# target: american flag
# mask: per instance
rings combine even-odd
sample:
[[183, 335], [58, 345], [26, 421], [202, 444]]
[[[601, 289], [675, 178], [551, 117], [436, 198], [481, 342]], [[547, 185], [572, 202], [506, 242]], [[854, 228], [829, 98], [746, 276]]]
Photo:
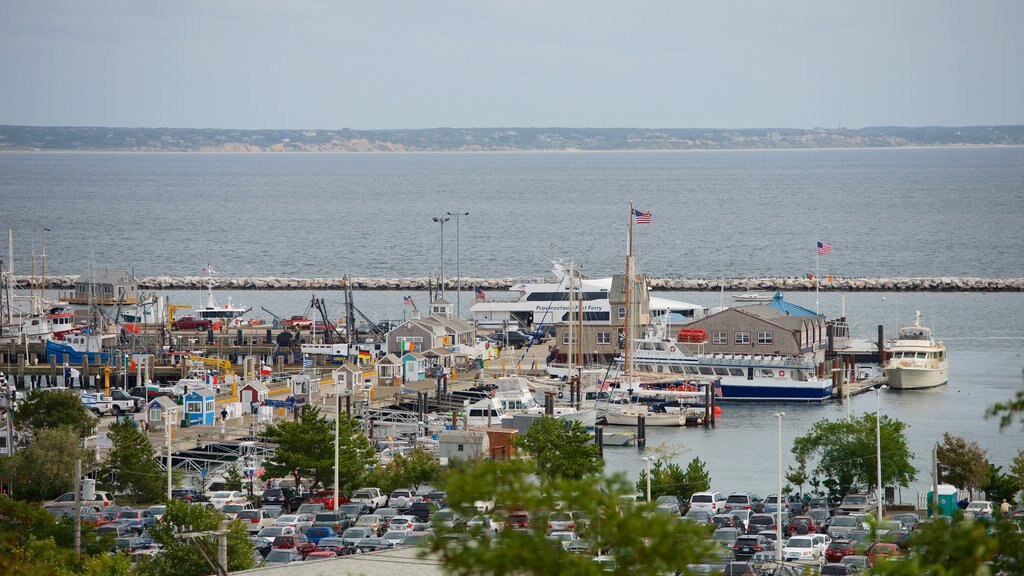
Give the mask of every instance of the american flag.
[[822, 255], [826, 255], [830, 253], [832, 248], [830, 243], [817, 242], [817, 248], [816, 253]]
[[475, 288], [475, 298], [480, 300], [483, 302], [487, 302], [487, 298], [486, 294], [480, 285]]
[[403, 301], [404, 305], [412, 305], [413, 303], [413, 298], [410, 296], [404, 296]]
[[634, 215], [636, 219], [636, 224], [651, 224], [651, 211], [644, 212], [634, 209]]
[[721, 387], [720, 382], [715, 382], [714, 387], [714, 393], [715, 397], [719, 398], [723, 397], [723, 392]]

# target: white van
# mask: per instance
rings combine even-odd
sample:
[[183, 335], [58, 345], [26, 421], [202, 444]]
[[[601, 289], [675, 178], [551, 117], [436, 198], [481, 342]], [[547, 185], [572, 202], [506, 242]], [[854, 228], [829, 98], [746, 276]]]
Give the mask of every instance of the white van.
[[704, 510], [716, 514], [724, 512], [724, 508], [726, 499], [721, 492], [699, 492], [692, 495], [689, 502], [689, 510]]

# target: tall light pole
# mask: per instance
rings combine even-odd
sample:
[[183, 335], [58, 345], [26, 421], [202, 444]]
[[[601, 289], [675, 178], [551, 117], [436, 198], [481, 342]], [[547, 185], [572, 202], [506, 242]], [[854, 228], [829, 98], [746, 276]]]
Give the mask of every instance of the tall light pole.
[[643, 460], [645, 462], [646, 470], [646, 502], [651, 503], [651, 457], [644, 457]]
[[880, 426], [880, 391], [885, 385], [879, 385], [875, 387], [876, 397], [876, 474], [878, 490], [877, 499], [877, 521], [883, 520], [883, 496], [881, 464]]
[[776, 511], [776, 541], [775, 552], [776, 560], [781, 562], [782, 558], [782, 481], [783, 474], [782, 467], [782, 417], [786, 414], [783, 412], [774, 414], [778, 418], [777, 438], [778, 442], [777, 453], [777, 474]]
[[445, 278], [444, 273], [444, 224], [452, 218], [448, 217], [433, 217], [432, 220], [436, 223], [440, 223], [440, 230], [441, 260], [440, 274], [441, 274], [439, 290], [442, 298], [444, 295]]
[[461, 277], [460, 250], [460, 216], [469, 216], [469, 211], [465, 212], [447, 212], [447, 216], [454, 216], [456, 220], [457, 236], [457, 307], [456, 305], [457, 316], [461, 318], [461, 290], [462, 292]]

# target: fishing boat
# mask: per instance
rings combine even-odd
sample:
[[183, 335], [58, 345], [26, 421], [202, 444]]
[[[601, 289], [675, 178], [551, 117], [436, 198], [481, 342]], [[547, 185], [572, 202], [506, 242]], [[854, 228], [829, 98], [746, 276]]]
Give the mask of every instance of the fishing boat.
[[224, 322], [232, 326], [240, 324], [239, 318], [251, 310], [251, 307], [239, 306], [234, 305], [233, 299], [229, 297], [226, 304], [222, 305], [219, 304], [213, 294], [214, 276], [215, 272], [211, 262], [204, 270], [207, 274], [207, 284], [208, 288], [207, 301], [206, 305], [196, 308], [194, 316], [200, 319], [206, 319], [215, 323]]
[[884, 368], [889, 385], [895, 389], [921, 389], [939, 386], [948, 383], [948, 367], [946, 351], [942, 342], [935, 342], [930, 329], [921, 325], [921, 312], [916, 310], [914, 324], [900, 328], [897, 338], [887, 346], [889, 357]]

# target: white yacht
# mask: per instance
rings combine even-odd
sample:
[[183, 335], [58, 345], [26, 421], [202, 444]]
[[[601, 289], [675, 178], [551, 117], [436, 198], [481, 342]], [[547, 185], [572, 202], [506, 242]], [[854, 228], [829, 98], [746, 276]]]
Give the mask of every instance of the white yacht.
[[921, 325], [921, 312], [916, 310], [914, 325], [900, 328], [897, 339], [889, 343], [887, 354], [888, 358], [884, 370], [889, 385], [896, 389], [921, 389], [939, 386], [948, 383], [948, 370], [946, 350], [942, 342], [935, 342], [930, 329]]
[[[482, 328], [500, 328], [506, 325], [510, 328], [560, 324], [565, 322], [570, 310], [569, 266], [561, 260], [552, 260], [554, 281], [549, 280], [514, 284], [510, 289], [516, 298], [503, 300], [490, 297], [475, 303], [470, 308], [478, 326]], [[580, 286], [579, 291], [573, 290], [573, 298], [582, 298], [587, 323], [611, 323], [611, 308], [608, 297], [612, 284], [612, 277], [600, 278], [584, 278], [578, 281]], [[650, 296], [650, 311], [653, 320], [665, 316], [674, 324], [684, 324], [704, 317], [713, 311], [705, 306]]]
[[220, 322], [226, 322], [233, 326], [238, 325], [240, 321], [236, 320], [241, 316], [250, 311], [252, 307], [238, 306], [234, 305], [232, 298], [228, 298], [227, 304], [221, 305], [218, 303], [213, 294], [213, 276], [215, 273], [211, 263], [203, 270], [207, 272], [208, 293], [207, 296], [207, 302], [205, 306], [197, 307], [194, 311], [194, 316], [200, 319], [208, 319], [215, 323]]

